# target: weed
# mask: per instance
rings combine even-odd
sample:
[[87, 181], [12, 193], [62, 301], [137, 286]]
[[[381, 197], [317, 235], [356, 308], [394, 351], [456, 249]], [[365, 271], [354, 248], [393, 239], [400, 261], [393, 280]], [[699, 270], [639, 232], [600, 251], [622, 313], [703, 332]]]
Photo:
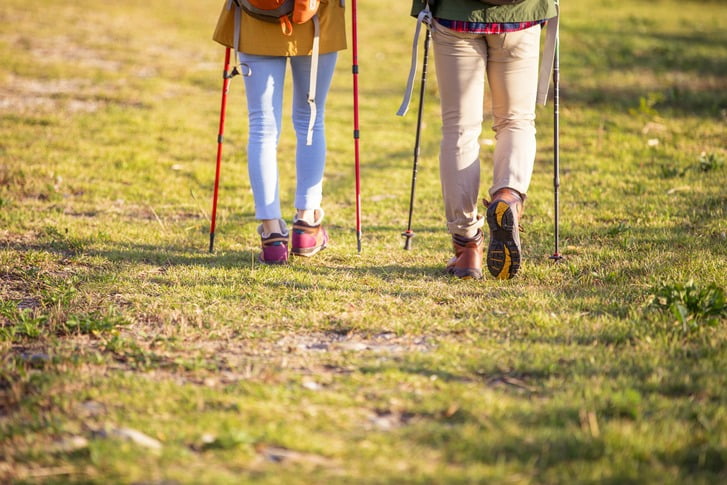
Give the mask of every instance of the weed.
[[109, 339], [104, 342], [104, 351], [112, 352], [117, 360], [127, 363], [136, 369], [143, 370], [149, 368], [152, 364], [157, 363], [161, 360], [157, 355], [143, 348], [133, 340], [121, 336], [117, 334], [113, 334]]
[[34, 312], [28, 309], [24, 309], [16, 313], [13, 324], [15, 328], [14, 332], [16, 336], [21, 336], [33, 339], [39, 338], [43, 333], [43, 327], [48, 319], [46, 315], [35, 315]]
[[17, 302], [10, 300], [2, 300], [0, 303], [0, 316], [4, 317], [8, 319], [16, 314], [17, 310]]
[[689, 168], [681, 168], [675, 164], [671, 163], [659, 165], [659, 169], [661, 178], [667, 179], [679, 177], [683, 177], [687, 172]]
[[83, 250], [83, 244], [78, 239], [74, 238], [69, 235], [69, 228], [64, 228], [62, 232], [54, 226], [45, 226], [42, 232], [43, 237], [49, 240], [49, 247], [54, 250], [64, 252], [71, 254], [80, 254]]
[[664, 100], [664, 95], [659, 92], [650, 92], [639, 98], [639, 104], [637, 108], [632, 108], [628, 111], [633, 115], [640, 115], [648, 117], [655, 117], [659, 114], [655, 107], [656, 105]]
[[216, 370], [217, 366], [212, 362], [210, 362], [198, 356], [192, 357], [181, 357], [174, 360], [173, 364], [181, 369], [188, 371], [211, 370]]
[[0, 325], [0, 342], [14, 341], [16, 336], [16, 327], [9, 325]]
[[684, 177], [691, 170], [701, 173], [706, 173], [720, 170], [725, 166], [724, 157], [716, 153], [710, 152], [711, 153], [702, 152], [696, 162], [690, 164], [685, 167], [680, 168], [673, 164], [664, 164], [660, 166], [660, 171], [662, 178]]
[[614, 225], [610, 225], [606, 231], [607, 235], [612, 236], [616, 236], [628, 232], [631, 228], [626, 222], [620, 221], [619, 223]]
[[65, 332], [72, 334], [89, 334], [96, 335], [102, 333], [111, 331], [121, 326], [130, 324], [127, 319], [112, 309], [106, 314], [100, 314], [96, 313], [86, 314], [75, 314], [69, 315], [63, 325]]
[[78, 283], [76, 278], [69, 278], [69, 279], [59, 281], [49, 286], [42, 291], [42, 301], [45, 306], [54, 307], [60, 309], [70, 305], [78, 292], [77, 287]]
[[719, 155], [715, 153], [709, 153], [703, 152], [700, 156], [695, 168], [700, 172], [710, 172], [722, 169], [725, 165], [724, 158]]
[[610, 396], [606, 408], [606, 412], [613, 417], [622, 417], [632, 419], [637, 419], [641, 410], [642, 398], [639, 392], [634, 389], [623, 389], [625, 390], [614, 391]]
[[237, 448], [244, 445], [250, 445], [255, 443], [255, 439], [243, 430], [228, 430], [215, 437], [209, 436], [203, 437], [201, 446], [200, 447], [202, 451], [217, 450], [228, 450]]
[[716, 326], [723, 317], [727, 316], [727, 307], [724, 290], [713, 282], [702, 289], [696, 285], [692, 279], [685, 284], [669, 284], [658, 287], [654, 292], [651, 305], [660, 309], [669, 311], [677, 320], [681, 326], [681, 330], [684, 334], [696, 331], [706, 326]]
[[44, 327], [48, 319], [46, 315], [38, 315], [33, 310], [25, 308], [19, 309], [16, 302], [12, 301], [5, 301], [0, 304], [0, 331], [0, 341], [15, 341], [17, 337], [33, 339], [39, 338], [43, 333]]

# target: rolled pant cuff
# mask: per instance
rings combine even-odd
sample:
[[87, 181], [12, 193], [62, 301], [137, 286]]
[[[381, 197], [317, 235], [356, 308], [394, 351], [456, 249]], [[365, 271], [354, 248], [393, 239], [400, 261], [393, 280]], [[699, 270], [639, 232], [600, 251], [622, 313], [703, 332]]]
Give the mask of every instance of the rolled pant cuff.
[[484, 225], [485, 220], [483, 216], [477, 215], [475, 221], [456, 221], [447, 223], [448, 230], [450, 234], [462, 236], [469, 239], [473, 238]]

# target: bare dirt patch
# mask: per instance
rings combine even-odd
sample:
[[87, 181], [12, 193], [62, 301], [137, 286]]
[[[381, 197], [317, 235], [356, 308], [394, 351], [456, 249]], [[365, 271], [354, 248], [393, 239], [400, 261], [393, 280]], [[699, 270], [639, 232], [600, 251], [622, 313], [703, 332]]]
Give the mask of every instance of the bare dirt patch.
[[95, 112], [106, 103], [98, 99], [99, 91], [86, 79], [70, 79], [40, 80], [10, 75], [0, 87], [0, 111], [24, 113], [31, 112], [50, 112], [60, 110], [73, 113], [84, 112]]

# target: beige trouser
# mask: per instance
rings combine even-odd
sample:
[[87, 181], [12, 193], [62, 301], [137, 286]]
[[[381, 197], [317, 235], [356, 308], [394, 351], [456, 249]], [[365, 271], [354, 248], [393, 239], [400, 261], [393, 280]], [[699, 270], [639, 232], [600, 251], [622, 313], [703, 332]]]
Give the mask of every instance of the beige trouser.
[[500, 188], [509, 187], [525, 195], [529, 187], [535, 158], [535, 111], [541, 26], [536, 26], [522, 31], [490, 35], [458, 33], [435, 22], [432, 35], [437, 77], [441, 101], [442, 137], [440, 152], [440, 175], [449, 232], [467, 237], [473, 237], [484, 222], [477, 210], [480, 183], [479, 138], [482, 129], [485, 81], [486, 77], [491, 91], [495, 135], [494, 168], [493, 181], [489, 191], [491, 196]]

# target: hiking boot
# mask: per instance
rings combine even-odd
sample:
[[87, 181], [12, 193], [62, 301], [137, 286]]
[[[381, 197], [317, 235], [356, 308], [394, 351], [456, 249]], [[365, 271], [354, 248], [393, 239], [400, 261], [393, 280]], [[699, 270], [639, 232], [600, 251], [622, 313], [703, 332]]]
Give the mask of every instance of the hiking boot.
[[487, 254], [487, 267], [491, 274], [499, 279], [510, 279], [518, 272], [521, 261], [521, 247], [519, 235], [519, 218], [521, 214], [523, 200], [520, 194], [510, 189], [502, 189], [493, 195], [494, 200], [487, 205], [487, 221], [490, 231], [490, 239]]
[[328, 235], [325, 229], [322, 225], [323, 213], [322, 209], [315, 210], [316, 220], [311, 224], [296, 217], [293, 224], [292, 245], [291, 253], [297, 256], [308, 257], [312, 256], [326, 248], [329, 241]]
[[482, 278], [482, 264], [484, 245], [484, 234], [479, 228], [476, 234], [473, 238], [468, 238], [458, 235], [452, 235], [453, 248], [456, 255], [448, 262], [446, 269], [448, 273], [463, 279], [478, 279]]
[[258, 226], [258, 232], [261, 237], [261, 243], [262, 251], [257, 258], [261, 263], [268, 264], [285, 264], [288, 259], [288, 245], [289, 233], [282, 219], [281, 224], [282, 233], [276, 233], [264, 234], [262, 225]]

